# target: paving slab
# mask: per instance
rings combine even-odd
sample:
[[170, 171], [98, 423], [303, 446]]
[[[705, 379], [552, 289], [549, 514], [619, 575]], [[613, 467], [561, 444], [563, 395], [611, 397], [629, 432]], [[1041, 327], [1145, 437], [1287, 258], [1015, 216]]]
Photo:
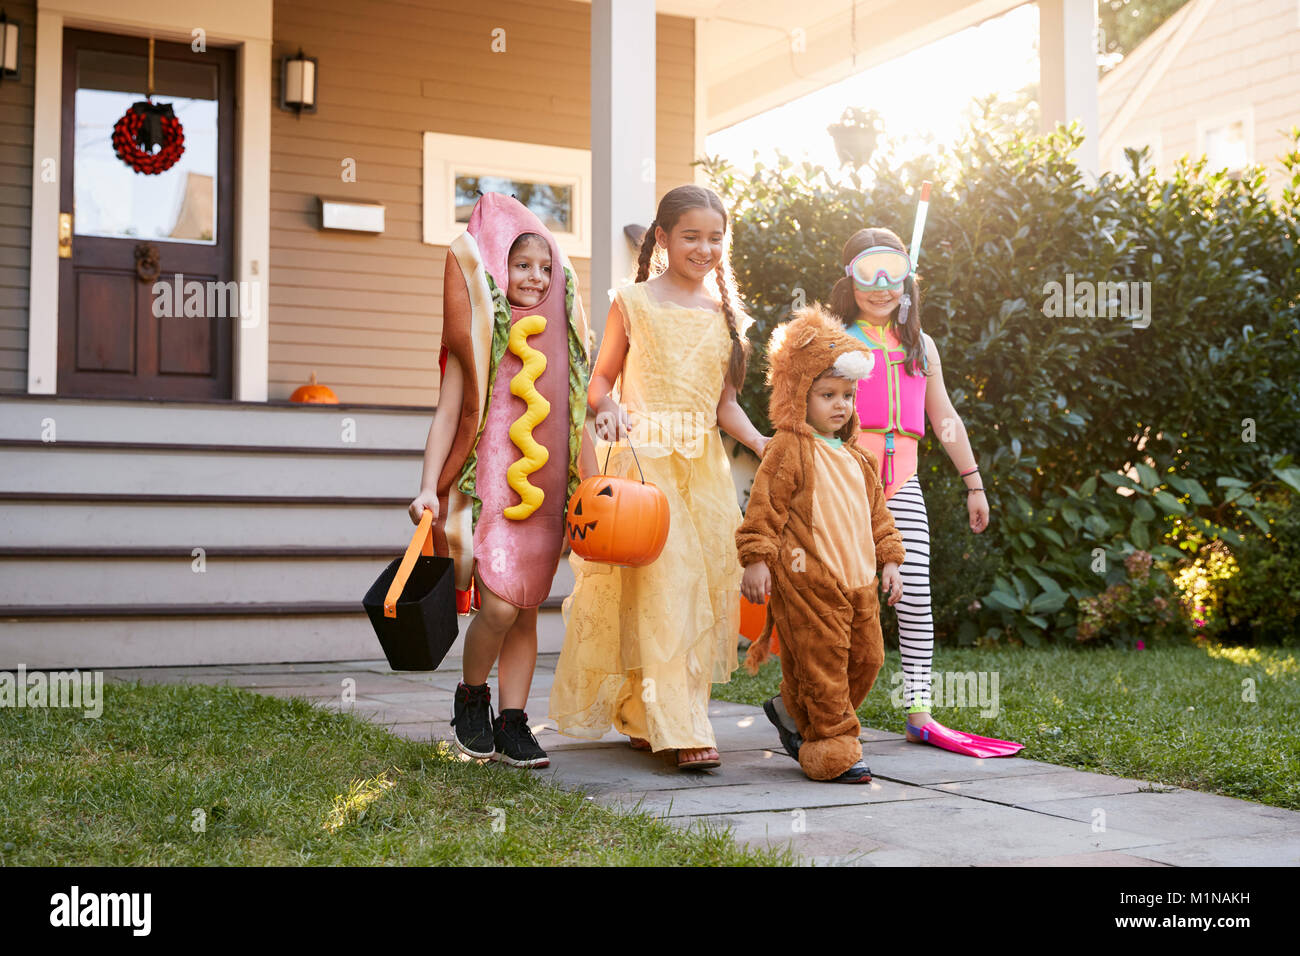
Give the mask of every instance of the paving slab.
[[1047, 800], [1131, 793], [1154, 786], [1150, 782], [1076, 770], [1054, 767], [1053, 771], [1029, 775], [1020, 774], [937, 784], [936, 789], [945, 792], [1025, 808], [1031, 803]]
[[792, 820], [827, 807], [852, 807], [861, 809], [874, 804], [908, 800], [943, 799], [942, 795], [930, 790], [877, 780], [867, 784], [844, 785], [809, 780], [796, 770], [797, 775], [765, 782], [662, 790], [609, 792], [598, 795], [597, 800], [608, 805], [619, 804], [626, 807], [638, 804], [646, 812], [669, 818], [731, 814], [745, 814], [768, 811], [785, 811]]
[[387, 690], [379, 693], [369, 692], [362, 695], [365, 699], [384, 703], [399, 704], [416, 709], [424, 709], [441, 714], [450, 713], [454, 692], [432, 687], [415, 691], [399, 690]]
[[732, 813], [708, 818], [733, 825], [735, 839], [772, 845], [792, 845], [797, 852], [820, 858], [851, 856], [850, 850], [869, 849], [859, 864], [898, 866], [943, 865], [969, 865], [1106, 850], [1123, 850], [1151, 844], [1150, 838], [1115, 830], [1095, 834], [1090, 824], [932, 791], [934, 799], [898, 800], [865, 807], [839, 807], [808, 809], [801, 818], [789, 810], [773, 813]]
[[105, 681], [132, 682], [137, 681], [144, 685], [167, 683], [194, 684], [223, 683], [227, 678], [237, 678], [243, 675], [227, 667], [159, 667], [157, 668], [119, 668], [103, 670]]
[[1059, 867], [1163, 867], [1168, 865], [1135, 855], [1141, 850], [1135, 850], [1130, 852], [1108, 851], [1059, 856], [1030, 858], [1002, 862], [977, 864], [977, 866]]
[[1156, 838], [1149, 841], [1162, 843], [1219, 837], [1290, 833], [1300, 837], [1297, 821], [1300, 813], [1234, 798], [1179, 789], [1168, 792], [1143, 792], [1030, 802], [1023, 809], [1078, 821], [1093, 821], [1097, 810], [1105, 811], [1104, 825], [1108, 828], [1146, 834]]
[[791, 773], [803, 778], [796, 763], [783, 754], [760, 750], [725, 754], [723, 767], [711, 771], [685, 772], [677, 770], [674, 752], [666, 751], [654, 754], [632, 750], [623, 738], [623, 745], [610, 748], [567, 749], [553, 757], [550, 768], [564, 786], [578, 786], [595, 796], [608, 793], [623, 794], [634, 791], [662, 791], [729, 786], [740, 784], [769, 782], [774, 778], [788, 779]]
[[1180, 866], [1254, 866], [1293, 867], [1300, 866], [1300, 833], [1290, 831], [1279, 833], [1183, 840], [1132, 850], [1132, 854], [1161, 865]]

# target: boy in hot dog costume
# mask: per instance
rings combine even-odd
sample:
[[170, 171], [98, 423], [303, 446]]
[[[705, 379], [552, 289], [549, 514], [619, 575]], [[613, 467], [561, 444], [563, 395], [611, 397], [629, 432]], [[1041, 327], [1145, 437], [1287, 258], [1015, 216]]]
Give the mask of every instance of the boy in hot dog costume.
[[[746, 662], [752, 673], [768, 654], [772, 627], [779, 631], [783, 658], [781, 696], [765, 704], [765, 712], [782, 733], [782, 742], [811, 779], [849, 783], [869, 783], [871, 771], [863, 764], [856, 711], [873, 685], [884, 659], [878, 591], [883, 582], [895, 603], [901, 595], [902, 540], [886, 504], [875, 457], [857, 443], [859, 426], [853, 398], [857, 380], [873, 373], [870, 354], [818, 305], [812, 305], [775, 331], [769, 351], [770, 417], [776, 432], [765, 450], [736, 541], [741, 564], [746, 567], [741, 593], [757, 604], [771, 594], [764, 631], [750, 647]], [[798, 734], [782, 726], [789, 719]]]
[[[536, 660], [536, 610], [549, 593], [562, 550], [567, 502], [579, 481], [589, 370], [590, 336], [573, 269], [552, 236], [533, 213], [512, 197], [488, 192], [476, 204], [465, 232], [449, 246], [444, 273], [442, 355], [443, 389], [426, 450], [423, 490], [409, 508], [414, 521], [426, 507], [435, 509], [434, 551], [454, 560], [459, 610], [481, 607], [466, 633], [463, 679], [456, 692], [452, 716], [456, 747], [469, 756], [528, 767], [546, 767], [548, 758], [528, 728], [524, 708]], [[486, 677], [497, 663], [502, 713], [493, 719]]]

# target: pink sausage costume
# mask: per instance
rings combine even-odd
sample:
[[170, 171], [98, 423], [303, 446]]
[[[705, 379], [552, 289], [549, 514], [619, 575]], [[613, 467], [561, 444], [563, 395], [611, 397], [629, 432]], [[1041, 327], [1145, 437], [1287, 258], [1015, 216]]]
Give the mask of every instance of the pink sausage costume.
[[[444, 281], [443, 367], [447, 353], [455, 356], [464, 372], [464, 389], [457, 432], [438, 481], [440, 512], [433, 531], [436, 552], [454, 559], [459, 610], [468, 612], [475, 567], [484, 587], [519, 608], [537, 607], [548, 595], [562, 549], [568, 499], [579, 483], [578, 466], [589, 373], [589, 333], [573, 270], [555, 240], [534, 213], [509, 196], [487, 192], [475, 205], [466, 232], [453, 241], [447, 254]], [[531, 307], [515, 307], [506, 300], [509, 249], [522, 233], [537, 233], [549, 243], [553, 278], [542, 301]]]
[[[855, 402], [863, 444], [880, 460], [882, 484], [909, 558], [903, 565], [904, 595], [898, 606], [900, 645], [905, 674], [924, 676], [924, 690], [916, 692], [908, 712], [928, 713], [930, 709], [928, 676], [933, 645], [933, 630], [929, 597], [928, 557], [930, 545], [924, 501], [916, 481], [918, 441], [924, 436], [928, 360], [915, 375], [905, 368], [906, 352], [896, 334], [887, 328], [875, 330], [883, 337], [879, 342], [867, 332], [865, 319], [848, 325], [848, 332], [874, 351], [873, 375], [859, 381]], [[891, 246], [872, 246], [857, 254], [845, 269], [858, 291], [904, 289], [899, 301], [897, 324], [905, 325], [912, 305], [913, 282], [929, 200], [930, 182], [922, 185], [909, 255]], [[1012, 755], [1024, 748], [1022, 744], [951, 730], [933, 719], [920, 728], [905, 723], [907, 740], [926, 743], [954, 752], [981, 758]]]

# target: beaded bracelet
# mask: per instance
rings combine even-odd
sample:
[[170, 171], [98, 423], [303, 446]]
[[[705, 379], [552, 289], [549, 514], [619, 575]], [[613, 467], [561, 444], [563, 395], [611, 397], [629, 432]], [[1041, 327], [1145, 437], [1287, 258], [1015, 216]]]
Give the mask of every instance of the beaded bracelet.
[[967, 488], [968, 493], [979, 492], [983, 492], [984, 490], [981, 486], [976, 488]]

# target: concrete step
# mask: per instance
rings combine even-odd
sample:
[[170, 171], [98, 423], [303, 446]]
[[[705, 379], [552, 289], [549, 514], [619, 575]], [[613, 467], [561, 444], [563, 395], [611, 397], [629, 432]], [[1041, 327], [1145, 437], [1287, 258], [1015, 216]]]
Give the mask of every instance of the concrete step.
[[432, 419], [433, 409], [389, 409], [363, 406], [251, 403], [194, 403], [190, 402], [58, 399], [45, 396], [9, 396], [0, 403], [0, 438], [46, 441], [109, 441], [169, 444], [174, 443], [241, 444], [327, 448], [423, 448]]
[[401, 551], [415, 529], [404, 510], [415, 490], [408, 496], [377, 500], [384, 503], [365, 504], [336, 498], [313, 502], [262, 500], [242, 501], [236, 496], [226, 496], [226, 500], [161, 500], [94, 500], [94, 495], [47, 498], [34, 495], [28, 498], [0, 500], [0, 547], [76, 547], [95, 544], [147, 547], [372, 546]]
[[204, 448], [165, 446], [156, 450], [60, 442], [47, 445], [11, 445], [0, 447], [5, 466], [0, 472], [0, 492], [29, 492], [140, 494], [381, 497], [411, 495], [418, 492], [422, 469], [422, 451], [392, 451], [370, 450], [362, 452], [259, 451], [223, 446]]
[[[403, 550], [400, 545], [368, 554], [324, 556], [303, 548], [296, 553], [283, 549], [267, 549], [269, 553], [249, 553], [249, 549], [205, 548], [201, 560], [182, 548], [157, 549], [140, 555], [123, 554], [128, 549], [115, 549], [108, 558], [87, 553], [39, 558], [0, 553], [0, 607], [50, 608], [62, 605], [91, 606], [137, 605], [158, 607], [161, 612], [169, 605], [232, 605], [287, 602], [360, 602], [371, 584]], [[570, 593], [574, 582], [568, 562], [562, 559], [550, 593], [557, 599]]]
[[[0, 670], [14, 671], [20, 663], [31, 669], [53, 669], [358, 660], [382, 658], [382, 650], [366, 616], [359, 612], [346, 614], [181, 618], [103, 618], [28, 620], [0, 620]], [[539, 653], [558, 653], [563, 643], [563, 623], [559, 609], [543, 609], [538, 616]], [[469, 617], [458, 618], [460, 635], [447, 657], [460, 657]]]

